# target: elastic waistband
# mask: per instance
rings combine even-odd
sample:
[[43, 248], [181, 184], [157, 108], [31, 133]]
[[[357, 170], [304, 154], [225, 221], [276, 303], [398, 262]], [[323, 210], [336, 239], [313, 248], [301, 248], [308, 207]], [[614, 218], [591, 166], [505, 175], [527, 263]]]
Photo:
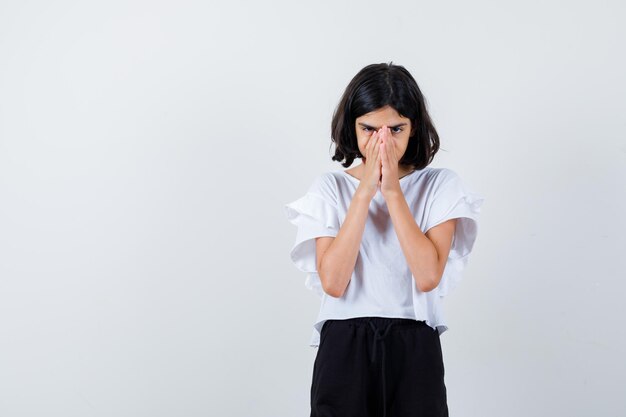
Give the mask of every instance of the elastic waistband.
[[416, 327], [423, 326], [428, 326], [423, 320], [419, 321], [414, 319], [404, 318], [371, 317], [355, 317], [357, 318], [343, 319], [339, 319], [327, 320], [330, 321], [340, 322], [352, 325], [361, 325], [372, 326], [368, 323], [372, 323], [375, 327], [380, 328], [385, 327], [393, 323], [394, 328], [410, 326]]

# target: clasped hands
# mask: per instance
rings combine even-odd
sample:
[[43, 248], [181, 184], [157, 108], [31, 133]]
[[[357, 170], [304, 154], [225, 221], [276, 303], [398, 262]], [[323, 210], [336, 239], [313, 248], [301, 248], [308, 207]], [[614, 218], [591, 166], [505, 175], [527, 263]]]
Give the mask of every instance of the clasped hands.
[[386, 198], [391, 195], [397, 193], [402, 194], [399, 179], [399, 155], [397, 139], [391, 133], [390, 129], [386, 126], [382, 126], [379, 130], [375, 131], [370, 137], [366, 145], [366, 154], [363, 159], [365, 166], [365, 177], [368, 183], [380, 188], [381, 194]]

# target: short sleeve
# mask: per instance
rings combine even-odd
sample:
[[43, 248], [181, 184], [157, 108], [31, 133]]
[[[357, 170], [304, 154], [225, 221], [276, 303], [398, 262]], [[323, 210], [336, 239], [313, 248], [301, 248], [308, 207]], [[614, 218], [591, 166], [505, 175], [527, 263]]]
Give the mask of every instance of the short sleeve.
[[444, 168], [439, 179], [440, 184], [436, 188], [430, 208], [425, 231], [450, 219], [457, 218], [456, 226], [450, 251], [443, 275], [437, 288], [441, 297], [446, 296], [458, 285], [462, 278], [462, 274], [469, 260], [469, 256], [472, 250], [478, 234], [478, 222], [480, 210], [485, 198], [471, 189], [454, 171]]
[[291, 260], [298, 269], [306, 273], [305, 286], [316, 293], [321, 297], [324, 293], [316, 267], [316, 247], [315, 238], [326, 236], [335, 237], [340, 229], [338, 213], [336, 206], [336, 189], [329, 176], [323, 175], [316, 178], [305, 194], [296, 200], [285, 205], [284, 209], [288, 220], [297, 227], [296, 240], [290, 252]]

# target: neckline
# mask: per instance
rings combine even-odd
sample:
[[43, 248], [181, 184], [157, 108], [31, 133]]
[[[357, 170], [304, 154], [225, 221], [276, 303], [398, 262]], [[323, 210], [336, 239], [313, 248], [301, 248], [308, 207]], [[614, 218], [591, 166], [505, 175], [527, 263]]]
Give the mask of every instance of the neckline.
[[[344, 175], [357, 183], [359, 183], [362, 181], [361, 180], [348, 173], [344, 170], [340, 170]], [[399, 178], [399, 182], [402, 183], [403, 180], [409, 177], [410, 177], [418, 171], [417, 169]]]

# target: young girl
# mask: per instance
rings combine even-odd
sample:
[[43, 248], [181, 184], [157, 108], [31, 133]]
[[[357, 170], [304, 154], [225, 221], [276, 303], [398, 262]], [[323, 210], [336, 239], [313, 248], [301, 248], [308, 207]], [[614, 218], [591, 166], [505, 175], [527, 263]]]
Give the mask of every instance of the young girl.
[[285, 206], [286, 216], [297, 228], [296, 241], [290, 255], [296, 267], [307, 274], [305, 285], [321, 296], [321, 309], [314, 325], [310, 346], [318, 346], [311, 387], [311, 417], [448, 416], [440, 335], [447, 329], [442, 302], [459, 282], [477, 236], [477, 222], [483, 197], [471, 190], [452, 169], [428, 167], [439, 148], [439, 138], [427, 112], [424, 98], [415, 80], [405, 68], [391, 63], [367, 65], [349, 82], [332, 119], [332, 140], [336, 146], [334, 160], [348, 168], [357, 157], [363, 162], [352, 169], [326, 172], [315, 178], [305, 195]]

